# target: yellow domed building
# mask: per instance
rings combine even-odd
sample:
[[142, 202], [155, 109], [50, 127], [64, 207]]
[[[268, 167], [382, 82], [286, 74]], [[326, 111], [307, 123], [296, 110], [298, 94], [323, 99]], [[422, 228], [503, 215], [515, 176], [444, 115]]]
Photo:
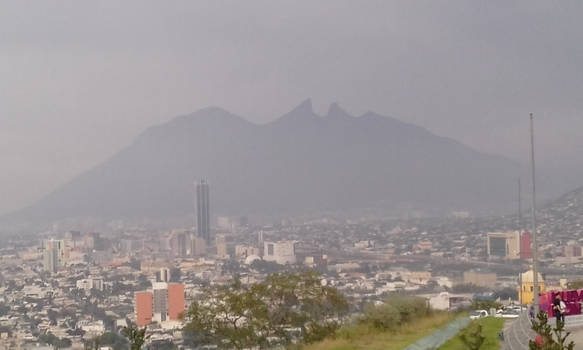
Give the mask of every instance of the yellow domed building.
[[[528, 305], [532, 303], [534, 299], [534, 274], [532, 269], [521, 274], [521, 284], [519, 293], [520, 293], [519, 297], [523, 304]], [[541, 294], [546, 292], [546, 288], [544, 280], [541, 274], [537, 273], [538, 280], [537, 283], [539, 287], [539, 293]]]

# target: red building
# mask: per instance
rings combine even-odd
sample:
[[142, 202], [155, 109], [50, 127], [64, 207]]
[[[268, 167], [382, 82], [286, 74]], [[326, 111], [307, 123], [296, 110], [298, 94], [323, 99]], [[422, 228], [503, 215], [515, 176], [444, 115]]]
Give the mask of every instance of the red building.
[[136, 306], [135, 304], [136, 311], [135, 309], [136, 315], [136, 324], [139, 326], [146, 326], [152, 322], [152, 316], [153, 298], [151, 292], [138, 292], [135, 294]]
[[185, 297], [183, 284], [178, 284], [156, 283], [156, 287], [154, 291], [138, 292], [135, 293], [135, 302], [136, 324], [139, 326], [144, 326], [152, 323], [153, 319], [159, 322], [167, 320], [179, 321], [185, 310]]
[[531, 236], [529, 232], [524, 232], [522, 233], [521, 242], [521, 259], [530, 259], [532, 258], [531, 245]]
[[184, 284], [168, 284], [168, 314], [170, 320], [180, 320], [180, 315], [185, 311]]

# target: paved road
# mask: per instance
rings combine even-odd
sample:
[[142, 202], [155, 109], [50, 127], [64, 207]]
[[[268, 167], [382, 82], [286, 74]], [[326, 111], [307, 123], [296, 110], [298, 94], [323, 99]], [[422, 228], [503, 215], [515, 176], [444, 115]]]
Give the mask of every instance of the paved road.
[[579, 327], [576, 329], [570, 330], [571, 334], [568, 339], [575, 342], [575, 350], [583, 350], [583, 328]]

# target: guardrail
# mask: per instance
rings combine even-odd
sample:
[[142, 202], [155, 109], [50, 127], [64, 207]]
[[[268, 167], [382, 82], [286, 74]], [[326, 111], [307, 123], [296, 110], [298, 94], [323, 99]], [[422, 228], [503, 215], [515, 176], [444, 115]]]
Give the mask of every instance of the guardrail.
[[[574, 315], [570, 316], [566, 316], [565, 319], [565, 327], [572, 328], [579, 327], [583, 326], [583, 315]], [[553, 321], [548, 321], [551, 322]]]

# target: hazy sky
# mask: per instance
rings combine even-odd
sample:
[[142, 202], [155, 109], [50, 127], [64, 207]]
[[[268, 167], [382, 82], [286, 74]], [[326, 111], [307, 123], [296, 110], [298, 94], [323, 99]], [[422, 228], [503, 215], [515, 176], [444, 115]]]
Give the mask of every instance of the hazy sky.
[[355, 115], [371, 110], [424, 126], [437, 134], [454, 138], [480, 150], [504, 154], [527, 163], [528, 131], [528, 112], [536, 112], [541, 168], [578, 163], [583, 145], [583, 97], [583, 3], [579, 1], [237, 1], [46, 1], [0, 1], [0, 213], [27, 204], [116, 152], [147, 127], [212, 104], [223, 107], [254, 122], [263, 123], [282, 115], [307, 97], [312, 97], [316, 111], [324, 114], [329, 103], [336, 101]]

